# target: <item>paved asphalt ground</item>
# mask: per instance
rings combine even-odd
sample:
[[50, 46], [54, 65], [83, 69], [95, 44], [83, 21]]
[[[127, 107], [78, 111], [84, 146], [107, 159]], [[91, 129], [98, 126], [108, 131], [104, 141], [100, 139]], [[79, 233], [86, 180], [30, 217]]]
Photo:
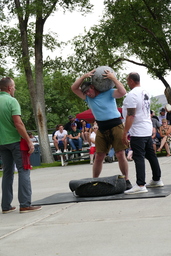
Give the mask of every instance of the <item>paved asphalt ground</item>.
[[[17, 210], [8, 214], [0, 214], [0, 256], [94, 256], [171, 256], [171, 195], [166, 197], [141, 199], [101, 201], [61, 204], [43, 206], [41, 211], [19, 214], [17, 195], [17, 180], [18, 176], [16, 173], [14, 183], [14, 195], [13, 206], [17, 206]], [[70, 180], [91, 177], [92, 173], [90, 164], [72, 166], [44, 168], [31, 171], [32, 188], [33, 192], [32, 201], [35, 201], [57, 193], [66, 192], [70, 192], [68, 184]], [[162, 171], [162, 179], [165, 184], [171, 184], [171, 157], [160, 157], [159, 160]], [[108, 176], [120, 174], [117, 161], [114, 163], [104, 163], [103, 170], [101, 176]], [[135, 183], [135, 168], [133, 162], [129, 162], [129, 169], [130, 179], [133, 184]], [[147, 183], [151, 178], [151, 171], [148, 163], [146, 163], [147, 177]]]

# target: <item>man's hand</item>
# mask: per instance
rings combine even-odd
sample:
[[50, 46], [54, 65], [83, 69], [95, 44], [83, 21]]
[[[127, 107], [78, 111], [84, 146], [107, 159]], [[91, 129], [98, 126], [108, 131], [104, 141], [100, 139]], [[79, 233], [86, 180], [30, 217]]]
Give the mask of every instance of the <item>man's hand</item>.
[[75, 81], [71, 87], [71, 90], [79, 97], [84, 100], [85, 100], [86, 96], [87, 95], [84, 95], [80, 89], [80, 87], [84, 80], [85, 79], [89, 77], [92, 77], [94, 75], [95, 69], [93, 69], [93, 70], [83, 75]]
[[124, 144], [128, 146], [129, 146], [129, 142], [127, 137], [127, 133], [125, 133], [124, 132], [123, 137], [122, 139]]
[[104, 79], [108, 79], [106, 78], [113, 80], [115, 78], [114, 73], [109, 71], [110, 70], [104, 70], [105, 73], [103, 75]]
[[82, 77], [84, 79], [90, 77], [92, 77], [94, 74], [96, 70], [97, 69], [93, 69], [93, 70], [89, 72], [84, 74]]
[[34, 152], [34, 145], [31, 140], [28, 142], [28, 145], [29, 149], [28, 153], [31, 154]]

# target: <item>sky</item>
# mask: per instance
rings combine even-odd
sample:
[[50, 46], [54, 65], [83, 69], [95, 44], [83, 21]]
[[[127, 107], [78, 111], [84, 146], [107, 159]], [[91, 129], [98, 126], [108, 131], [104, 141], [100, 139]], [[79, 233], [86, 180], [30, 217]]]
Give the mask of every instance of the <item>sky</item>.
[[[92, 26], [98, 24], [98, 21], [102, 15], [104, 6], [103, 4], [103, 0], [89, 0], [94, 6], [93, 12], [83, 17], [79, 12], [74, 12], [70, 13], [68, 12], [65, 14], [61, 11], [56, 12], [55, 14], [49, 17], [45, 24], [45, 32], [52, 31], [58, 33], [58, 39], [65, 42], [71, 39], [75, 36], [84, 34], [84, 28], [88, 29]], [[147, 75], [147, 69], [136, 65], [131, 63], [125, 63], [123, 73], [138, 72], [140, 75], [141, 82], [141, 86], [149, 92], [151, 96], [155, 96], [164, 94], [165, 87], [161, 81], [157, 79], [153, 79], [148, 73]], [[64, 58], [71, 53], [72, 49], [68, 46], [62, 54]], [[55, 57], [55, 52], [52, 53], [44, 51], [44, 58], [49, 54]], [[167, 77], [165, 77], [168, 82], [171, 78], [171, 74]]]

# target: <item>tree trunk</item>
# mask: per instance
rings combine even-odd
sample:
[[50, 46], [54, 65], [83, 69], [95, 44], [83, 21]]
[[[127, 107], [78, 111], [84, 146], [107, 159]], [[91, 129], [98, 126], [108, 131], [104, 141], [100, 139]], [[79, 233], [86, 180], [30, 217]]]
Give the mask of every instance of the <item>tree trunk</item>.
[[37, 15], [36, 23], [35, 40], [35, 70], [36, 90], [36, 101], [34, 105], [35, 107], [35, 117], [37, 125], [42, 156], [42, 161], [46, 163], [49, 163], [54, 161], [51, 151], [48, 137], [47, 128], [47, 123], [45, 111], [44, 91], [43, 74], [43, 55], [42, 51], [43, 45], [43, 23], [42, 14], [41, 17]]
[[159, 75], [156, 74], [161, 81], [162, 81], [166, 88], [164, 92], [165, 95], [167, 100], [168, 104], [171, 104], [171, 90], [170, 86], [163, 76]]
[[46, 163], [50, 163], [54, 162], [54, 161], [50, 147], [47, 130], [47, 125], [45, 111], [44, 93], [43, 76], [43, 64], [42, 49], [43, 27], [43, 21], [37, 19], [36, 25], [35, 38], [35, 83], [33, 73], [31, 67], [29, 53], [28, 41], [27, 32], [27, 25], [28, 17], [26, 17], [24, 21], [20, 7], [20, 0], [15, 0], [15, 3], [17, 11], [21, 36], [22, 57], [27, 81], [34, 115], [37, 127], [39, 138], [41, 154], [42, 158], [42, 162]]
[[167, 87], [164, 92], [165, 95], [168, 102], [168, 104], [170, 104], [171, 106], [171, 88], [169, 87]]

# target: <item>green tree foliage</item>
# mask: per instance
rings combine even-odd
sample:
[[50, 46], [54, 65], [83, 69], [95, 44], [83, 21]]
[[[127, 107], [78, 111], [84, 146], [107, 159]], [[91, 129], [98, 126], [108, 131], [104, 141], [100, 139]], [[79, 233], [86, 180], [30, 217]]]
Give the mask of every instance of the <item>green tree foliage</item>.
[[152, 110], [156, 113], [154, 114], [158, 116], [159, 114], [159, 110], [162, 106], [163, 105], [159, 103], [157, 98], [155, 97], [151, 97], [151, 101], [150, 106], [151, 110]]
[[63, 73], [58, 71], [49, 72], [49, 69], [45, 71], [44, 77], [45, 91], [46, 112], [47, 118], [48, 128], [56, 127], [55, 126], [60, 123], [64, 124], [69, 121], [68, 120], [68, 116], [71, 115], [75, 115], [85, 110], [87, 106], [85, 104], [80, 98], [76, 97], [74, 93], [71, 90], [71, 86], [75, 79], [72, 75]]
[[15, 96], [18, 101], [19, 101], [21, 108], [22, 116], [21, 116], [23, 121], [25, 125], [27, 130], [36, 130], [35, 117], [34, 119], [33, 110], [31, 104], [31, 102], [28, 88], [26, 78], [24, 73], [22, 73], [15, 77], [14, 76], [14, 80], [16, 85], [16, 89]]
[[[54, 43], [56, 43], [55, 39], [49, 35], [44, 36], [43, 32], [45, 23], [49, 16], [59, 8], [66, 10], [72, 11], [76, 9], [82, 12], [86, 12], [91, 9], [91, 5], [89, 4], [89, 0], [77, 1], [79, 0], [36, 0], [32, 1], [28, 0], [12, 0], [14, 1], [1, 0], [0, 5], [1, 14], [0, 19], [2, 21], [0, 26], [1, 30], [1, 43], [0, 54], [4, 54], [6, 53], [12, 57], [19, 67], [24, 70], [29, 91], [31, 103], [40, 140], [40, 144], [43, 162], [51, 163], [53, 160], [48, 140], [47, 127], [47, 121], [45, 113], [46, 108], [45, 107], [43, 71], [43, 43], [51, 49], [54, 49]], [[10, 17], [17, 22], [11, 28], [10, 23]]]
[[127, 56], [134, 55], [142, 60], [142, 64], [148, 68], [149, 72], [158, 77], [166, 75], [167, 71], [171, 69], [171, 62], [170, 39], [170, 33], [169, 28], [171, 24], [170, 9], [170, 1], [166, 0], [161, 1], [159, 0], [134, 0], [130, 1], [123, 0], [115, 1], [105, 1], [106, 5], [106, 13], [110, 17], [101, 23], [101, 27], [105, 36], [104, 40], [109, 44], [113, 44], [114, 49], [119, 49], [122, 47], [122, 53], [129, 55]]
[[[65, 124], [68, 120], [68, 115], [75, 115], [85, 110], [87, 106], [80, 98], [76, 97], [74, 93], [72, 92], [70, 88], [75, 79], [72, 75], [63, 74], [62, 72], [54, 70], [52, 67], [46, 67], [44, 70], [44, 75], [45, 97], [45, 109], [47, 120], [47, 126], [48, 130], [56, 127], [56, 124]], [[21, 73], [14, 77], [14, 80], [16, 85], [16, 89], [15, 96], [19, 102], [21, 106], [22, 112], [22, 119], [25, 125], [27, 130], [37, 130], [34, 116], [32, 107], [31, 106], [31, 102], [26, 80], [24, 73]]]
[[[121, 67], [122, 61], [128, 61], [138, 65], [146, 67], [151, 75], [160, 79], [166, 87], [165, 94], [168, 101], [171, 105], [171, 91], [169, 83], [165, 79], [166, 74], [171, 71], [171, 50], [170, 46], [171, 34], [171, 4], [170, 0], [104, 0], [105, 8], [104, 15], [98, 26], [92, 27], [83, 38], [75, 38], [75, 48], [76, 54], [78, 60], [77, 64], [79, 69], [82, 60], [84, 66], [87, 62], [89, 66], [94, 66], [108, 64], [116, 70]], [[137, 58], [141, 61], [137, 62], [131, 59], [131, 55]], [[81, 55], [85, 56], [81, 59]]]

